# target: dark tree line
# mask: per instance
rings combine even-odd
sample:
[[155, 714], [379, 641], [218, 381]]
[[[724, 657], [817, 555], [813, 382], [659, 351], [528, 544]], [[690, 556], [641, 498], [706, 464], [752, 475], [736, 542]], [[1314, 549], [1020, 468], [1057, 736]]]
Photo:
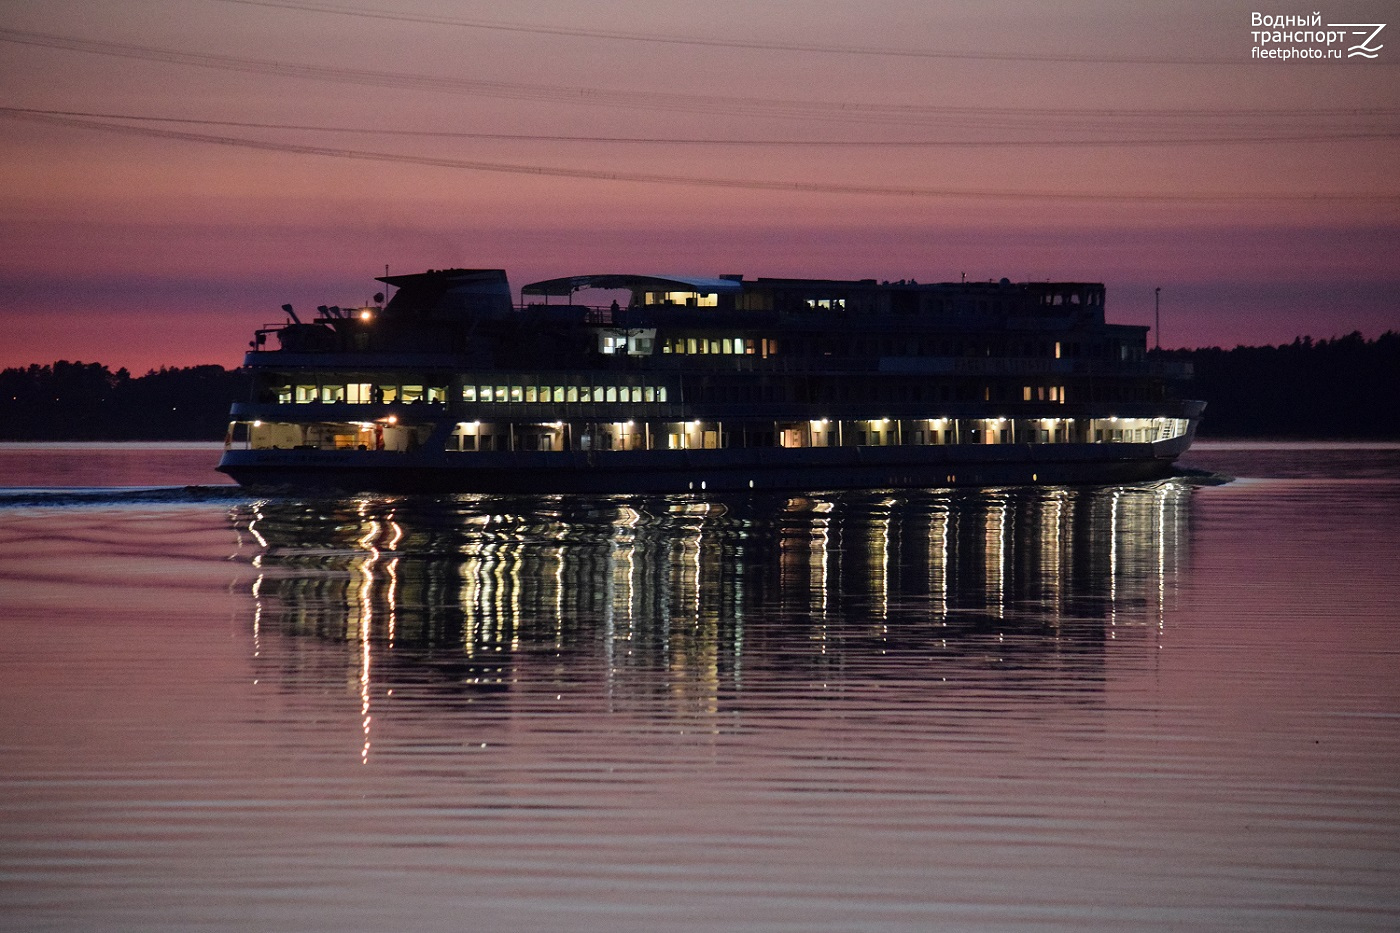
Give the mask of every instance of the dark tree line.
[[155, 370], [134, 378], [124, 368], [113, 372], [102, 364], [61, 361], [48, 365], [0, 370], [0, 440], [218, 440], [224, 436], [231, 402], [248, 398], [249, 380], [246, 372], [210, 365]]
[[[1223, 437], [1400, 438], [1400, 332], [1391, 331], [1369, 341], [1357, 333], [1329, 340], [1299, 339], [1281, 346], [1218, 348], [1154, 352], [1154, 357], [1187, 360], [1194, 364], [1195, 377], [1182, 394], [1209, 401], [1201, 436]], [[154, 370], [134, 378], [124, 368], [114, 372], [99, 363], [61, 362], [0, 371], [0, 440], [218, 440], [224, 436], [231, 402], [249, 398], [249, 374], [212, 365]]]
[[1195, 378], [1183, 391], [1188, 397], [1206, 399], [1208, 406], [1199, 433], [1208, 437], [1400, 438], [1400, 332], [1389, 331], [1370, 341], [1357, 332], [1335, 339], [1314, 341], [1307, 336], [1281, 346], [1210, 348], [1165, 352], [1164, 357], [1188, 360], [1194, 364]]

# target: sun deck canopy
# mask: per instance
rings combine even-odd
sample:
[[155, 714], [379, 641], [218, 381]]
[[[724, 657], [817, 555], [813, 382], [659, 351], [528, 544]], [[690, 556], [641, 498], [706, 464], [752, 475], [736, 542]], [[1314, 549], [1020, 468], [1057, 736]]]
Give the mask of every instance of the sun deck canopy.
[[628, 274], [600, 274], [575, 276], [546, 280], [526, 285], [522, 289], [522, 295], [565, 296], [584, 289], [629, 290], [635, 293], [648, 292], [686, 292], [704, 295], [737, 294], [742, 291], [741, 276], [715, 278], [680, 276], [655, 276]]

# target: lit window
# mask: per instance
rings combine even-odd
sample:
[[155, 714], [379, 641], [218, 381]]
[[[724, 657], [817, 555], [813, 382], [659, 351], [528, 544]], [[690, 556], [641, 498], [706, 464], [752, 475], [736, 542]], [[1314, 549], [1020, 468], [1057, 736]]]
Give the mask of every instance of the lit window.
[[462, 391], [462, 401], [475, 402], [477, 399], [477, 390], [475, 385], [464, 385]]

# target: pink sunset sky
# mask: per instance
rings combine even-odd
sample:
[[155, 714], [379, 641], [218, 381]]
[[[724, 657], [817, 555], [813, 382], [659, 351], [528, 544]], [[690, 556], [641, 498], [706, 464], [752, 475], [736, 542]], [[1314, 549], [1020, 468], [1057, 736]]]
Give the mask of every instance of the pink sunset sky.
[[1378, 54], [1319, 61], [1255, 60], [1252, 14], [1312, 16], [1313, 10], [1217, 0], [1164, 3], [1016, 0], [983, 4], [906, 0], [738, 0], [450, 2], [446, 0], [14, 0], [0, 7], [0, 239], [0, 367], [83, 359], [141, 372], [161, 365], [238, 364], [253, 329], [283, 319], [278, 306], [362, 303], [380, 287], [373, 276], [452, 266], [506, 268], [514, 287], [557, 275], [612, 272], [942, 280], [1001, 278], [1105, 281], [1112, 320], [1151, 325], [1154, 287], [1161, 287], [1163, 347], [1273, 343], [1400, 328], [1400, 24], [1394, 3], [1337, 2], [1319, 10], [1321, 23], [1381, 23]]

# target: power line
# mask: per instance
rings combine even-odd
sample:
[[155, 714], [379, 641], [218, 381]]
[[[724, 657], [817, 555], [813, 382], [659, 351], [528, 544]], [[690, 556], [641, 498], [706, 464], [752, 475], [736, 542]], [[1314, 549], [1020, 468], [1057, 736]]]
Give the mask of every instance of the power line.
[[277, 0], [220, 0], [220, 2], [282, 10], [327, 14], [394, 22], [563, 37], [748, 50], [854, 56], [973, 61], [1084, 64], [1189, 65], [1250, 65], [1249, 58], [1232, 59], [1201, 57], [1116, 56], [943, 50], [871, 47], [783, 42], [752, 39], [712, 38], [575, 27], [552, 26], [407, 14], [379, 9], [333, 7], [320, 4]]
[[1184, 194], [1049, 192], [1001, 190], [971, 190], [813, 182], [711, 178], [653, 173], [610, 171], [502, 163], [265, 141], [102, 122], [90, 119], [49, 115], [11, 108], [0, 108], [0, 117], [142, 137], [193, 142], [255, 150], [494, 173], [694, 187], [789, 192], [945, 199], [1075, 202], [1246, 203], [1341, 202], [1400, 202], [1400, 194], [1370, 193], [1254, 194]]
[[372, 135], [415, 138], [601, 144], [761, 147], [872, 148], [1125, 147], [1129, 146], [1273, 144], [1283, 142], [1332, 142], [1352, 140], [1383, 140], [1400, 138], [1400, 127], [1385, 130], [1301, 131], [1262, 130], [1253, 134], [1234, 133], [1229, 135], [1131, 138], [1124, 136], [1078, 139], [908, 139], [902, 140], [661, 137], [629, 137], [553, 134], [498, 133], [475, 131], [424, 130], [363, 126], [358, 127], [171, 117], [134, 114], [10, 107], [12, 112], [105, 120], [354, 135]]
[[1181, 122], [1217, 121], [1238, 126], [1240, 121], [1290, 121], [1279, 125], [1290, 126], [1297, 119], [1334, 120], [1365, 118], [1394, 119], [1400, 112], [1398, 108], [1361, 108], [1341, 110], [1267, 109], [1164, 109], [1106, 108], [1088, 109], [1014, 108], [789, 100], [769, 98], [572, 87], [425, 75], [266, 60], [70, 37], [0, 28], [0, 41], [47, 48], [214, 69], [382, 88], [445, 92], [504, 99], [680, 112], [842, 122], [954, 127], [962, 125], [1004, 129], [1005, 121], [1062, 132], [1073, 127], [1066, 121], [1078, 121], [1078, 130], [1115, 129], [1138, 120], [1140, 129], [1154, 124], [1169, 127]]

